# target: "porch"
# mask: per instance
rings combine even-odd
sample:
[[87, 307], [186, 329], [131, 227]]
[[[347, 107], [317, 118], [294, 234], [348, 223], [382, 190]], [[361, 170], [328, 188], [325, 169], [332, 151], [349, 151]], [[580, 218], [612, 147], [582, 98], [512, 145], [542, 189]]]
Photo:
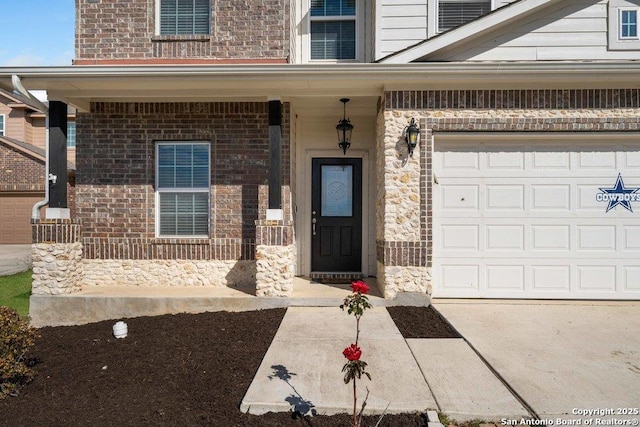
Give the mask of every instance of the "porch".
[[[293, 281], [293, 292], [290, 298], [266, 297], [256, 297], [255, 286], [215, 287], [159, 287], [121, 286], [85, 286], [78, 292], [61, 295], [32, 295], [30, 299], [30, 312], [31, 324], [36, 327], [86, 324], [106, 320], [181, 313], [196, 313], [218, 311], [246, 311], [285, 307], [305, 306], [322, 307], [337, 307], [351, 291], [349, 284], [323, 284], [307, 278], [295, 277]], [[370, 300], [373, 306], [426, 306], [430, 304], [430, 296], [424, 293], [400, 292], [395, 299], [384, 299], [375, 278], [368, 277], [363, 280], [370, 285]]]

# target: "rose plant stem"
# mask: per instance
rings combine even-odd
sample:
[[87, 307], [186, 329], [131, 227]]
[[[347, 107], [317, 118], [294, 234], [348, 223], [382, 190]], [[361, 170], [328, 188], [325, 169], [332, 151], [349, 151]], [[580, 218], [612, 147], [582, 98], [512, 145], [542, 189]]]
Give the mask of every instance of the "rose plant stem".
[[354, 427], [358, 427], [357, 418], [357, 405], [356, 380], [354, 377], [353, 382], [353, 425]]

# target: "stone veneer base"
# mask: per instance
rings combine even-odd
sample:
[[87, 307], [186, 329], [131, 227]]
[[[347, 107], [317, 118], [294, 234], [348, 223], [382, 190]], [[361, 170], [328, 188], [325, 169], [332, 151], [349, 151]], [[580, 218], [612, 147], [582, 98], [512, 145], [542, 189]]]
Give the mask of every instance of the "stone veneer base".
[[431, 268], [425, 267], [391, 266], [386, 266], [379, 262], [377, 264], [378, 279], [379, 283], [383, 283], [383, 297], [393, 299], [402, 293], [417, 293], [431, 295], [432, 289], [431, 279], [432, 281]]
[[82, 244], [78, 242], [73, 243], [37, 243], [32, 245], [33, 280], [32, 283], [32, 294], [51, 295], [71, 294], [80, 290], [83, 278], [82, 253]]
[[147, 287], [160, 286], [200, 286], [219, 287], [230, 286], [255, 285], [256, 275], [256, 262], [251, 260], [230, 261], [226, 260], [105, 260], [83, 259], [84, 279], [81, 283], [86, 286], [113, 285], [131, 285]]
[[295, 245], [256, 245], [256, 296], [261, 297], [290, 297], [293, 291], [293, 280], [295, 272]]

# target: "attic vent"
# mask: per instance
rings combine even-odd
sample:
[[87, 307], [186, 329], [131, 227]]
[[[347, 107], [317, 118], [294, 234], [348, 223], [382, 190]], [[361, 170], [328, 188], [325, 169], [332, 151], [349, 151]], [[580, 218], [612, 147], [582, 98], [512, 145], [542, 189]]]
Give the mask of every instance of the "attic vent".
[[466, 23], [474, 19], [491, 11], [491, 0], [438, 0], [438, 32], [444, 32]]

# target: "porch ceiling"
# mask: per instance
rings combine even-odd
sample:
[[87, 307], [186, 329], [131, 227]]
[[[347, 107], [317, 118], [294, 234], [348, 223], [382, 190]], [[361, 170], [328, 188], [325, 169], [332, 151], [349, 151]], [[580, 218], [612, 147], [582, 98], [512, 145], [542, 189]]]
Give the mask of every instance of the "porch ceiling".
[[11, 75], [19, 75], [25, 87], [30, 90], [45, 89], [51, 99], [64, 101], [86, 111], [91, 101], [155, 101], [260, 100], [275, 96], [285, 100], [304, 97], [378, 97], [387, 89], [510, 89], [635, 88], [640, 87], [640, 63], [632, 61], [611, 62], [526, 62], [375, 64], [315, 65], [279, 65], [105, 66], [33, 67], [0, 67], [0, 87], [12, 92]]

